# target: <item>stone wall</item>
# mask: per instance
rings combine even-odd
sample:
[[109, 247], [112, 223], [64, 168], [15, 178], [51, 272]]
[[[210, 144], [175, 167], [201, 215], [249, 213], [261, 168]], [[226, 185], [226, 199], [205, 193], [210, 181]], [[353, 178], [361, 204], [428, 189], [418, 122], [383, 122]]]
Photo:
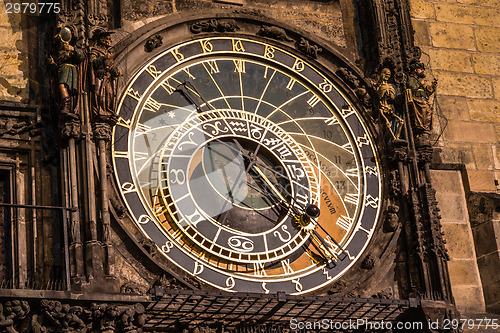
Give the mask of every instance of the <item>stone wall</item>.
[[27, 67], [26, 60], [22, 58], [27, 56], [26, 55], [23, 39], [22, 20], [22, 14], [7, 14], [5, 8], [5, 3], [12, 2], [7, 0], [0, 0], [0, 74], [0, 100], [5, 100], [19, 102], [27, 99], [27, 90], [28, 80], [21, 67]]
[[[436, 160], [439, 164], [463, 167], [462, 177], [457, 177], [455, 173], [439, 174], [440, 182], [434, 182], [441, 195], [440, 201], [451, 257], [450, 267], [455, 294], [459, 308], [475, 312], [483, 310], [480, 303], [471, 308], [472, 299], [463, 296], [464, 289], [458, 288], [470, 282], [470, 273], [478, 267], [470, 262], [466, 265], [472, 270], [458, 270], [459, 260], [469, 260], [477, 257], [487, 311], [499, 312], [500, 282], [497, 274], [500, 263], [498, 248], [487, 245], [497, 243], [500, 236], [492, 221], [475, 222], [477, 206], [471, 206], [469, 199], [469, 223], [466, 225], [452, 217], [465, 208], [453, 199], [454, 193], [446, 191], [444, 183], [452, 179], [458, 182], [462, 178], [466, 196], [485, 195], [494, 202], [491, 206], [492, 211], [499, 209], [500, 177], [500, 22], [500, 8], [497, 0], [410, 0], [416, 44], [422, 48], [423, 53], [422, 60], [427, 66], [430, 79], [436, 76], [439, 80], [436, 112], [441, 113], [447, 118], [448, 123], [438, 144], [439, 155]], [[476, 254], [470, 253], [469, 259], [456, 257], [456, 253], [465, 254], [458, 248], [464, 246], [459, 239], [472, 241], [470, 235], [471, 229], [475, 237]], [[485, 261], [483, 256], [488, 256], [488, 265], [480, 263]], [[479, 233], [487, 238], [478, 239]], [[452, 221], [458, 222], [453, 224], [447, 224]], [[487, 228], [490, 232], [484, 233]]]
[[137, 22], [144, 19], [149, 22], [152, 18], [173, 13], [182, 13], [188, 11], [194, 12], [200, 15], [209, 11], [217, 11], [223, 13], [229, 13], [233, 11], [246, 12], [253, 15], [261, 15], [281, 21], [300, 28], [338, 46], [343, 47], [349, 46], [352, 50], [354, 46], [354, 34], [353, 25], [349, 25], [344, 29], [343, 19], [353, 15], [352, 7], [348, 6], [347, 1], [334, 0], [330, 1], [307, 1], [287, 0], [283, 1], [263, 0], [173, 0], [169, 1], [149, 0], [123, 0], [122, 5], [122, 16], [124, 20], [124, 29], [137, 29]]

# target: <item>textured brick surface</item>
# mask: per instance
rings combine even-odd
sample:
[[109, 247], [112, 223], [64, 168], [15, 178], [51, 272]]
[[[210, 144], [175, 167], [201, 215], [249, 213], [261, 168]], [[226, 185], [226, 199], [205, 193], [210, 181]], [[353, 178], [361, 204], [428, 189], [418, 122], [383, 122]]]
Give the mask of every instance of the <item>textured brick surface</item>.
[[472, 260], [452, 260], [448, 262], [448, 266], [451, 280], [452, 283], [458, 285], [480, 285], [481, 282], [478, 270], [471, 269], [471, 267], [475, 266], [475, 261], [471, 259]]
[[500, 54], [494, 53], [473, 53], [472, 56], [472, 62], [474, 67], [474, 71], [479, 74], [496, 75], [500, 75]]
[[490, 78], [477, 75], [435, 70], [434, 74], [439, 80], [438, 92], [446, 95], [465, 96], [471, 98], [493, 98], [493, 90]]
[[466, 24], [471, 24], [489, 26], [498, 26], [500, 23], [499, 17], [500, 15], [500, 11], [498, 7], [490, 8], [484, 7], [444, 3], [435, 5], [436, 19], [439, 21]]
[[458, 285], [452, 285], [452, 290], [453, 294], [458, 310], [462, 313], [476, 313], [484, 311], [485, 308], [483, 296], [483, 291], [480, 286]]
[[472, 147], [475, 161], [477, 169], [490, 170], [494, 169], [493, 156], [493, 150], [491, 144], [473, 144]]
[[468, 178], [470, 190], [474, 192], [496, 192], [496, 186], [494, 180], [495, 180], [493, 172], [489, 171], [473, 170], [468, 170]]
[[449, 254], [452, 259], [468, 259], [475, 258], [474, 251], [472, 233], [468, 224], [462, 223], [443, 223], [442, 227], [445, 234], [445, 238], [447, 242], [446, 246], [448, 250]]
[[495, 131], [493, 124], [483, 123], [470, 122], [456, 121], [450, 121], [445, 131], [446, 139], [451, 141], [472, 142], [487, 142], [494, 143], [496, 142]]
[[438, 94], [438, 100], [439, 106], [441, 111], [447, 119], [452, 120], [470, 120], [469, 116], [467, 102], [466, 98], [464, 97], [449, 96]]
[[429, 27], [432, 42], [432, 46], [437, 47], [451, 48], [460, 49], [475, 50], [476, 49], [474, 37], [474, 31], [473, 27], [465, 25], [446, 23], [430, 23], [430, 29]]
[[457, 50], [441, 49], [430, 49], [429, 54], [432, 68], [437, 69], [451, 71], [457, 71], [470, 73], [474, 72], [471, 60], [471, 56], [470, 52]]
[[478, 28], [474, 30], [477, 42], [477, 50], [485, 52], [500, 52], [500, 28]]
[[434, 4], [428, 1], [425, 1], [415, 0], [411, 2], [411, 15], [415, 18], [435, 19], [435, 15]]
[[477, 99], [472, 100], [468, 99], [467, 102], [471, 120], [479, 121], [484, 122], [498, 122], [500, 119], [500, 101], [492, 99], [490, 100], [485, 100]]

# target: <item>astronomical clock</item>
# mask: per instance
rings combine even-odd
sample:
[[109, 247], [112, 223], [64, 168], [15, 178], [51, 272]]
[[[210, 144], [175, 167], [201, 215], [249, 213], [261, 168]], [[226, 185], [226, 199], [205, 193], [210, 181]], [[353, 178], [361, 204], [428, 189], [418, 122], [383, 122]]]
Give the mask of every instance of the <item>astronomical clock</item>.
[[374, 138], [360, 103], [347, 90], [327, 61], [317, 58], [317, 47], [309, 45], [309, 53], [296, 48], [282, 28], [273, 27], [279, 34], [264, 34], [204, 32], [194, 34], [191, 26], [191, 38], [169, 42], [128, 63], [129, 80], [123, 84], [117, 112], [119, 119], [112, 136], [112, 158], [116, 183], [131, 220], [153, 242], [170, 265], [206, 285], [229, 291], [301, 294], [323, 289], [348, 272], [364, 253], [378, 225], [382, 200], [382, 173]]

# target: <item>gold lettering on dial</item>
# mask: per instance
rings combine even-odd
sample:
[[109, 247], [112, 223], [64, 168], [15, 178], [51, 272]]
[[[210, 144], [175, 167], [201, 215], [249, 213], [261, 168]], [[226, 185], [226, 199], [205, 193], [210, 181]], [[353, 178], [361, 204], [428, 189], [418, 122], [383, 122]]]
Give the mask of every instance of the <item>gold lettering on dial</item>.
[[153, 78], [157, 78], [162, 72], [157, 70], [155, 66], [153, 65], [148, 65], [150, 66], [146, 67], [146, 72], [150, 74]]
[[270, 59], [274, 58], [275, 49], [271, 46], [267, 45], [265, 47], [264, 55], [265, 57]]
[[337, 225], [346, 231], [350, 230], [351, 227], [353, 223], [353, 219], [346, 216], [341, 215], [338, 219], [336, 223]]
[[232, 45], [233, 51], [240, 52], [245, 52], [245, 50], [242, 44], [242, 41], [238, 39], [232, 39]]
[[318, 97], [314, 95], [308, 100], [307, 101], [307, 105], [308, 103], [311, 107], [315, 107], [318, 103], [320, 101]]
[[200, 41], [201, 47], [204, 53], [209, 53], [213, 51], [213, 46], [210, 42], [209, 40], [203, 40], [205, 41]]
[[210, 60], [212, 61], [207, 61], [207, 64], [210, 70], [210, 74], [219, 73], [220, 71], [218, 67], [217, 62], [214, 60]]
[[184, 60], [184, 55], [181, 53], [180, 53], [178, 48], [171, 51], [172, 56], [173, 55], [177, 62], [179, 62], [183, 60]]
[[292, 67], [293, 70], [298, 72], [302, 72], [305, 68], [305, 64], [302, 60], [298, 59], [296, 59], [293, 66]]
[[202, 273], [204, 269], [204, 266], [200, 264], [197, 262], [195, 262], [193, 273], [194, 275], [198, 275]]
[[235, 67], [235, 68], [234, 72], [245, 73], [246, 73], [245, 61], [243, 60], [233, 60]]
[[132, 87], [127, 90], [127, 95], [128, 95], [133, 98], [137, 100], [138, 101], [140, 100], [141, 96], [139, 92], [135, 90]]

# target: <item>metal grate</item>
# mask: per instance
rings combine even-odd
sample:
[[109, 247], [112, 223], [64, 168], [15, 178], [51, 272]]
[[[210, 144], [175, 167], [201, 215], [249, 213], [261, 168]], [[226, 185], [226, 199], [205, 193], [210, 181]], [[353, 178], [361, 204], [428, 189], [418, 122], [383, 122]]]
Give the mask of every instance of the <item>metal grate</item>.
[[375, 321], [395, 321], [404, 311], [410, 307], [410, 300], [401, 300], [366, 298], [350, 298], [319, 296], [290, 296], [280, 292], [276, 295], [210, 292], [195, 290], [167, 290], [163, 296], [150, 304], [147, 310], [149, 319], [145, 326], [146, 329], [166, 329], [175, 327], [179, 325], [207, 326], [216, 323], [223, 324], [227, 329], [245, 323], [250, 323], [254, 325], [269, 325], [289, 323], [292, 318], [298, 321], [318, 321], [323, 320], [344, 321], [360, 319]]

